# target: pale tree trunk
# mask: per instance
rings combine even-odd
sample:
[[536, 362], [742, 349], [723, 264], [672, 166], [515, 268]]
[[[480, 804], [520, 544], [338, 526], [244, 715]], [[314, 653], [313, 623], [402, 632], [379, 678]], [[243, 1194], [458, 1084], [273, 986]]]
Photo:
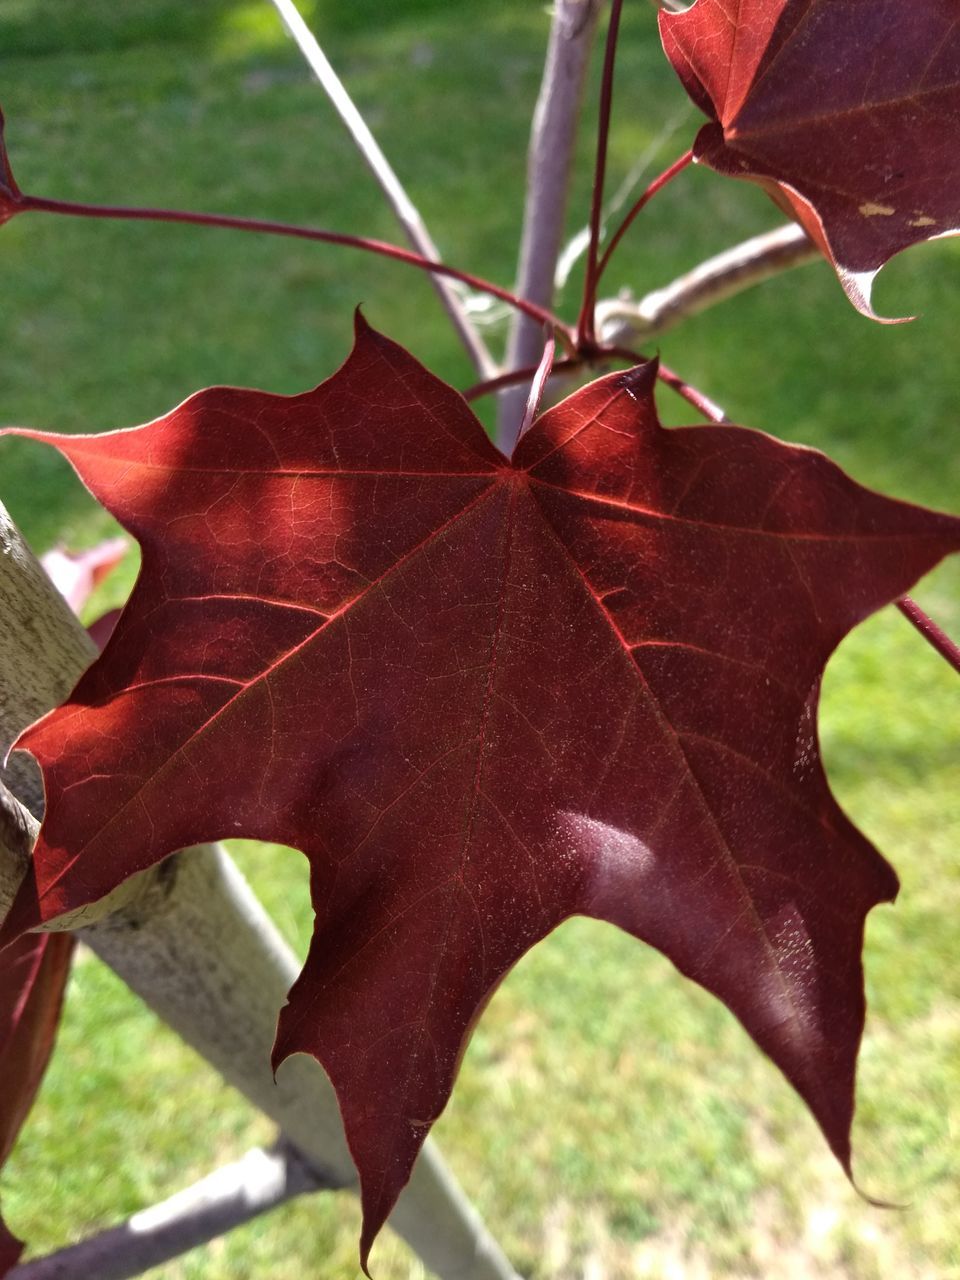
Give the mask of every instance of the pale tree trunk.
[[[516, 289], [518, 295], [547, 308], [552, 305], [556, 266], [563, 241], [572, 160], [585, 80], [602, 0], [555, 0], [543, 78], [533, 119], [528, 157], [527, 190]], [[538, 365], [546, 343], [542, 326], [526, 315], [515, 315], [508, 342], [506, 370]], [[498, 400], [498, 444], [507, 454], [512, 450], [526, 405], [528, 388], [522, 385], [504, 390]]]

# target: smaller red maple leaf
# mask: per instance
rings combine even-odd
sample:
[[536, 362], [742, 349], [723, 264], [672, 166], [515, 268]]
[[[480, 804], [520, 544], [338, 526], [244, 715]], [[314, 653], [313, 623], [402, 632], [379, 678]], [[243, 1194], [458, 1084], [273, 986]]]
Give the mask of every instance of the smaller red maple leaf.
[[680, 13], [660, 12], [660, 29], [665, 50], [692, 99], [713, 120], [698, 132], [694, 157], [722, 174], [755, 182], [806, 229], [836, 270], [848, 298], [862, 312], [878, 320], [870, 302], [872, 283], [879, 269], [897, 252], [928, 239], [957, 234], [960, 227], [960, 168], [957, 138], [960, 127], [960, 30], [956, 0], [701, 0]]

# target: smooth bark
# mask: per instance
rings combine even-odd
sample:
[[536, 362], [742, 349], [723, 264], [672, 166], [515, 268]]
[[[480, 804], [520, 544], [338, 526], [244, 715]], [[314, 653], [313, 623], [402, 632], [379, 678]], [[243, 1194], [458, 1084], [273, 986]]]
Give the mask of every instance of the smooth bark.
[[[553, 298], [556, 266], [563, 240], [572, 160], [584, 85], [602, 0], [556, 0], [542, 81], [533, 119], [528, 156], [527, 191], [516, 287], [517, 296], [549, 306]], [[518, 315], [514, 320], [508, 342], [506, 370], [539, 364], [547, 338], [542, 325], [528, 316]], [[511, 452], [522, 420], [528, 389], [521, 386], [501, 392], [498, 408], [498, 443], [505, 452]]]
[[216, 1238], [299, 1195], [320, 1189], [323, 1185], [295, 1151], [281, 1143], [271, 1150], [253, 1149], [236, 1162], [225, 1166], [159, 1204], [133, 1215], [125, 1222], [57, 1252], [19, 1265], [8, 1275], [10, 1280], [130, 1280]]
[[821, 253], [798, 224], [787, 224], [751, 238], [706, 260], [663, 287], [650, 292], [638, 301], [621, 298], [603, 300], [596, 305], [597, 331], [603, 341], [619, 345], [632, 345], [660, 335], [683, 321], [753, 286], [795, 267], [822, 257]]

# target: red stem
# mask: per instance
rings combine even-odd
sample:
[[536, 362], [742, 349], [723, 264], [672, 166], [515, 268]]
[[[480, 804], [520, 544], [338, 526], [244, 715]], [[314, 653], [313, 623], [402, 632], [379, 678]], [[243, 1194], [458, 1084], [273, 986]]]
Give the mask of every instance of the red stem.
[[590, 237], [585, 271], [583, 299], [577, 329], [577, 345], [581, 346], [595, 344], [594, 315], [598, 274], [597, 269], [604, 185], [612, 102], [615, 55], [623, 0], [613, 0], [607, 34], [601, 86], [596, 157], [590, 221]]
[[[474, 384], [461, 393], [466, 401], [472, 401], [505, 388], [528, 381], [536, 375], [539, 365], [527, 365]], [[571, 371], [581, 367], [587, 362], [586, 357], [574, 356], [554, 362], [552, 372], [557, 373]]]
[[654, 179], [630, 209], [607, 246], [596, 268], [594, 283], [595, 292], [599, 284], [600, 280], [616, 248], [636, 217], [654, 195], [669, 183], [672, 179], [693, 161], [693, 152], [691, 148], [675, 161], [670, 166]]
[[573, 349], [574, 341], [571, 329], [553, 313], [486, 280], [442, 263], [432, 261], [410, 250], [379, 240], [269, 220], [156, 208], [90, 205], [24, 195], [19, 211], [38, 211], [80, 217], [184, 223], [295, 237], [359, 249], [411, 265], [434, 274], [456, 279], [479, 291], [491, 294], [555, 331], [569, 349]]
[[[558, 372], [572, 369], [608, 355], [634, 364], [645, 357], [625, 348], [598, 346], [593, 338], [576, 335], [557, 315], [486, 280], [389, 243], [364, 237], [269, 220], [170, 209], [91, 205], [23, 195], [16, 211], [36, 211], [79, 217], [181, 223], [295, 237], [359, 249], [458, 280], [475, 289], [491, 294], [545, 325], [558, 336], [571, 355], [552, 366]], [[602, 190], [612, 87], [612, 64], [622, 0], [614, 0], [608, 37], [601, 110], [601, 120], [588, 278], [593, 280], [589, 321], [591, 330], [597, 268], [596, 256], [600, 205], [595, 197]], [[667, 367], [660, 364], [658, 377], [714, 423], [728, 421], [721, 409]], [[532, 377], [541, 366], [531, 366], [473, 385], [464, 395], [469, 400]], [[664, 174], [660, 186], [670, 179]], [[586, 350], [577, 350], [582, 341]]]
[[672, 369], [660, 363], [658, 369], [658, 379], [671, 388], [710, 421], [718, 425], [730, 425], [730, 420], [723, 409], [700, 391], [680, 378]]
[[927, 641], [948, 663], [955, 670], [960, 674], [960, 647], [907, 595], [896, 601], [897, 607]]
[[[670, 387], [708, 420], [719, 425], [729, 425], [730, 421], [723, 409], [696, 388], [686, 382], [668, 366], [659, 363], [657, 378]], [[558, 361], [553, 366], [552, 373], [568, 372], [588, 364], [593, 365], [613, 359], [632, 365], [646, 361], [647, 357], [628, 348], [600, 345], [588, 352]], [[472, 385], [463, 392], [464, 399], [471, 401], [509, 386], [528, 381], [535, 376], [540, 366], [529, 365]]]

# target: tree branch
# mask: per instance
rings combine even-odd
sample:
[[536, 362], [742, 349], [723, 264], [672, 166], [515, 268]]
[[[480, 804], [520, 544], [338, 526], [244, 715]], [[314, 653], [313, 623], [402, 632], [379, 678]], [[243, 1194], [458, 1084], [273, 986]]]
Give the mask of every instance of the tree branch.
[[596, 309], [597, 329], [603, 341], [616, 344], [642, 342], [665, 332], [682, 321], [782, 272], [821, 257], [820, 252], [798, 224], [789, 223], [772, 231], [761, 234], [708, 259], [661, 289], [652, 291], [638, 302], [610, 298], [599, 302]]
[[0, 916], [5, 913], [13, 899], [28, 865], [39, 827], [37, 820], [4, 784], [0, 781]]
[[[386, 197], [412, 248], [425, 258], [439, 262], [440, 254], [422, 218], [381, 149], [361, 114], [292, 0], [271, 0], [288, 32], [328, 96]], [[462, 292], [448, 280], [432, 274], [432, 282], [462, 343], [479, 374], [484, 378], [494, 376], [498, 367], [467, 311]]]
[[[528, 155], [527, 190], [516, 289], [519, 296], [549, 308], [553, 298], [555, 270], [562, 244], [573, 151], [585, 79], [602, 0], [555, 0], [543, 76], [533, 119]], [[525, 315], [515, 317], [508, 342], [506, 370], [538, 364], [544, 348], [544, 327]], [[503, 392], [498, 407], [498, 444], [509, 455], [515, 441], [526, 402], [526, 388], [520, 387]]]
[[311, 1170], [298, 1153], [282, 1141], [269, 1151], [256, 1148], [159, 1204], [133, 1215], [125, 1223], [44, 1257], [21, 1264], [10, 1273], [10, 1280], [129, 1280], [216, 1238], [297, 1196], [325, 1188], [327, 1184]]
[[[67, 697], [75, 682], [97, 652], [95, 646], [20, 536], [4, 508], [0, 503], [0, 765], [20, 731]], [[26, 757], [17, 756], [18, 767], [0, 767], [0, 920], [5, 915], [24, 874], [39, 826], [37, 818], [21, 801], [36, 805], [43, 793], [34, 786], [35, 769], [21, 763]], [[147, 874], [132, 877], [106, 898], [48, 924], [48, 931], [67, 931], [90, 924], [131, 901], [144, 889]]]

